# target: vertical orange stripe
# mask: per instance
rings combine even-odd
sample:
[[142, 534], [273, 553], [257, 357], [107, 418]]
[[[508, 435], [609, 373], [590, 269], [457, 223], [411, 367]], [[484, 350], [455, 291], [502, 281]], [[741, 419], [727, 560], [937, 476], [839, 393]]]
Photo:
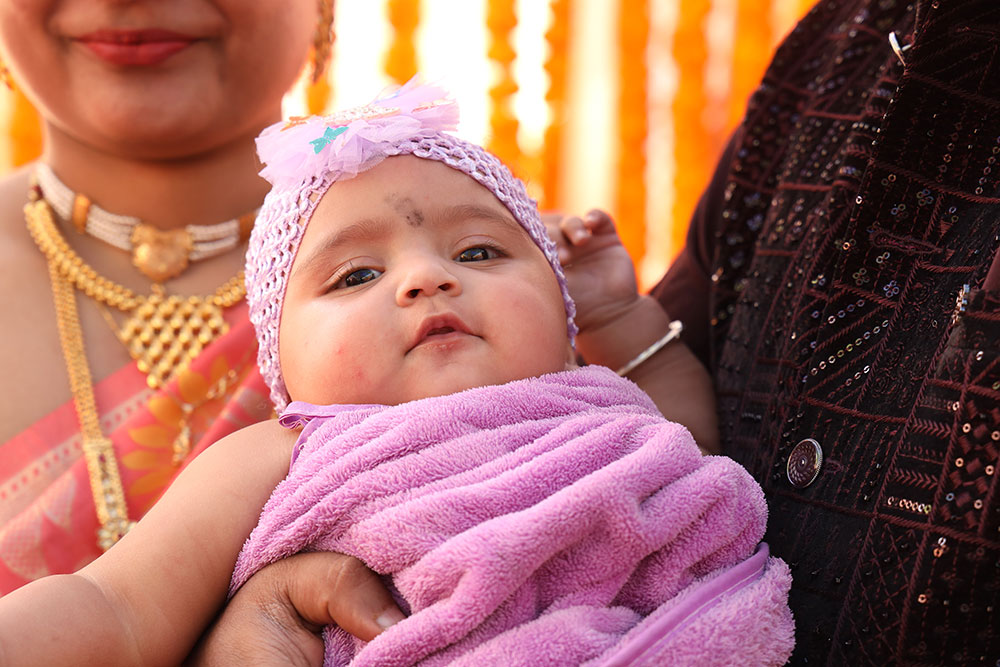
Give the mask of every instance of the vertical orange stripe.
[[10, 109], [9, 129], [11, 165], [16, 167], [36, 159], [41, 153], [42, 138], [40, 117], [35, 109], [23, 94], [16, 88], [11, 93], [12, 97]]
[[709, 180], [716, 155], [712, 149], [713, 139], [705, 123], [705, 112], [708, 101], [704, 83], [704, 73], [708, 57], [708, 48], [704, 25], [711, 9], [711, 0], [680, 0], [678, 21], [674, 37], [673, 53], [678, 71], [678, 83], [673, 104], [674, 128], [675, 195], [672, 213], [671, 246], [670, 256], [674, 256], [683, 247], [689, 221], [701, 192]]
[[768, 18], [771, 14], [771, 0], [738, 0], [736, 26], [732, 57], [732, 68], [731, 85], [726, 126], [726, 135], [740, 122], [744, 114], [748, 97], [756, 89], [771, 59], [774, 45], [775, 33]]
[[309, 114], [321, 114], [326, 111], [331, 97], [332, 89], [330, 81], [330, 66], [335, 38], [335, 32], [333, 18], [334, 0], [319, 0], [319, 14], [313, 48], [309, 79], [305, 92], [305, 100]]
[[817, 4], [818, 0], [798, 0], [798, 11], [797, 13], [799, 18], [803, 17]]
[[405, 83], [417, 73], [415, 38], [416, 29], [419, 23], [419, 0], [388, 0], [387, 7], [387, 18], [393, 29], [393, 37], [384, 62], [385, 71], [392, 80], [400, 84]]
[[646, 59], [649, 36], [649, 21], [647, 0], [621, 0], [619, 7], [618, 41], [619, 47], [618, 148], [616, 171], [615, 215], [618, 231], [624, 245], [637, 264], [645, 254], [646, 218], [646, 206], [645, 151], [647, 135], [647, 72]]
[[519, 123], [513, 111], [512, 98], [518, 87], [513, 75], [513, 65], [516, 55], [511, 39], [511, 34], [517, 24], [517, 20], [514, 0], [489, 0], [487, 8], [487, 27], [489, 35], [488, 57], [494, 63], [497, 74], [496, 83], [488, 90], [491, 103], [490, 122], [491, 135], [487, 148], [509, 166], [516, 175], [523, 176], [522, 159], [517, 139]]
[[542, 189], [541, 208], [554, 209], [560, 205], [560, 177], [559, 172], [562, 156], [566, 121], [567, 56], [569, 47], [569, 23], [572, 0], [551, 0], [552, 23], [545, 34], [548, 50], [548, 56], [544, 65], [548, 78], [548, 88], [546, 98], [551, 116], [544, 135], [544, 144], [542, 149], [541, 180]]
[[331, 98], [332, 90], [328, 76], [325, 76], [318, 81], [307, 86], [305, 92], [307, 109], [310, 114], [319, 115], [325, 112]]

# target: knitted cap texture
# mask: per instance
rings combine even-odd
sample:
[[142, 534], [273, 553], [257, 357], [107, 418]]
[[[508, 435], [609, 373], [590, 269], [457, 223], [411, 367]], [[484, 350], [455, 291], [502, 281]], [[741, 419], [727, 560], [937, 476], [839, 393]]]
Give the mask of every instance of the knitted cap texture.
[[[555, 273], [566, 308], [568, 336], [572, 342], [577, 331], [574, 321], [575, 309], [554, 244], [541, 221], [535, 201], [528, 196], [524, 185], [494, 156], [477, 145], [440, 130], [440, 123], [413, 123], [414, 114], [398, 114], [399, 125], [406, 124], [401, 138], [394, 114], [378, 117], [379, 130], [370, 132], [371, 122], [347, 137], [333, 136], [317, 150], [313, 139], [304, 146], [311, 164], [297, 163], [294, 169], [278, 174], [262, 172], [274, 184], [260, 210], [249, 241], [246, 264], [247, 299], [250, 316], [258, 337], [258, 362], [261, 374], [270, 389], [270, 397], [278, 412], [282, 412], [290, 401], [281, 371], [279, 355], [279, 330], [283, 301], [292, 265], [309, 221], [319, 201], [333, 183], [370, 169], [388, 156], [407, 155], [438, 161], [468, 175], [493, 193], [540, 248]], [[285, 126], [268, 128], [257, 141], [261, 159], [270, 166], [263, 142], [302, 142], [302, 132], [282, 134]], [[347, 126], [366, 123], [363, 110], [371, 114], [372, 104], [359, 111], [351, 110], [322, 119], [321, 127], [330, 127], [346, 118], [354, 119]], [[337, 151], [341, 139], [353, 143], [351, 156], [346, 161], [334, 154], [323, 160], [311, 159], [325, 151]], [[427, 87], [406, 85], [413, 91], [426, 91]], [[288, 150], [282, 146], [283, 158], [287, 158]], [[308, 120], [315, 126], [318, 116]], [[450, 100], [438, 106], [454, 105]]]

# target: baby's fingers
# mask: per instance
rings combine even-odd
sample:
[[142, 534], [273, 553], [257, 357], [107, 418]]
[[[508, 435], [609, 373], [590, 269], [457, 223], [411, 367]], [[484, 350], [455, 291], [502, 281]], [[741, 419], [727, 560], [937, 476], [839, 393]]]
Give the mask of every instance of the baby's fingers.
[[599, 209], [593, 209], [583, 216], [562, 216], [558, 214], [546, 214], [541, 217], [546, 225], [549, 235], [556, 244], [559, 260], [566, 267], [576, 260], [588, 257], [609, 247], [620, 245], [615, 225], [610, 215]]
[[567, 216], [560, 220], [559, 227], [562, 234], [572, 245], [577, 246], [585, 244], [591, 236], [591, 228], [587, 225], [583, 219], [577, 216]]
[[618, 234], [613, 220], [608, 213], [600, 209], [592, 209], [586, 213], [581, 222], [591, 235]]
[[555, 245], [557, 250], [557, 255], [560, 262], [565, 265], [569, 263], [573, 257], [573, 249], [572, 242], [563, 230], [563, 221], [566, 219], [561, 213], [541, 213], [541, 219], [545, 226], [548, 235]]

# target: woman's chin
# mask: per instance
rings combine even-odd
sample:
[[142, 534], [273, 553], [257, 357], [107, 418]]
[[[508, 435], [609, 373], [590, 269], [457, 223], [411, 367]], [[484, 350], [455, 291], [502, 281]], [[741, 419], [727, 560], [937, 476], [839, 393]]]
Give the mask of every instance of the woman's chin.
[[127, 101], [113, 109], [95, 110], [95, 118], [89, 123], [89, 127], [65, 128], [66, 133], [78, 141], [92, 146], [103, 152], [143, 160], [164, 160], [185, 158], [213, 151], [233, 141], [245, 139], [252, 145], [251, 139], [262, 128], [254, 127], [243, 131], [234, 121], [227, 124], [196, 110], [179, 109], [177, 105], [164, 104], [160, 113], [150, 111], [145, 103], [131, 104]]
[[138, 159], [176, 159], [210, 151], [233, 141], [246, 139], [249, 143], [268, 123], [280, 120], [280, 97], [267, 104], [262, 95], [252, 105], [243, 103], [234, 95], [227, 99], [216, 82], [193, 79], [181, 82], [168, 78], [157, 81], [138, 81], [132, 87], [125, 82], [103, 78], [94, 81], [88, 95], [72, 94], [57, 106], [51, 106], [48, 116], [61, 133], [109, 153], [134, 155]]

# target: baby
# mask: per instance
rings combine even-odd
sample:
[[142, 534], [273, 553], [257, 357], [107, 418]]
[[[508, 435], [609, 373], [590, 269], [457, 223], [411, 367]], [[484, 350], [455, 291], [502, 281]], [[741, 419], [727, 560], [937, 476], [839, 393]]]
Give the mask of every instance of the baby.
[[0, 599], [0, 659], [6, 664], [176, 664], [184, 658], [227, 597], [261, 566], [300, 551], [326, 549], [355, 555], [386, 578], [408, 616], [366, 645], [334, 627], [326, 629], [326, 664], [664, 664], [782, 664], [792, 649], [788, 567], [758, 547], [767, 515], [761, 491], [743, 470], [724, 457], [702, 457], [685, 428], [665, 421], [638, 387], [603, 367], [574, 368], [573, 307], [554, 247], [526, 190], [494, 156], [452, 135], [458, 108], [439, 88], [409, 84], [367, 106], [330, 116], [296, 119], [263, 132], [257, 145], [273, 188], [261, 209], [247, 255], [247, 298], [259, 341], [259, 365], [281, 417], [234, 433], [198, 457], [127, 537], [76, 574], [44, 578]]

